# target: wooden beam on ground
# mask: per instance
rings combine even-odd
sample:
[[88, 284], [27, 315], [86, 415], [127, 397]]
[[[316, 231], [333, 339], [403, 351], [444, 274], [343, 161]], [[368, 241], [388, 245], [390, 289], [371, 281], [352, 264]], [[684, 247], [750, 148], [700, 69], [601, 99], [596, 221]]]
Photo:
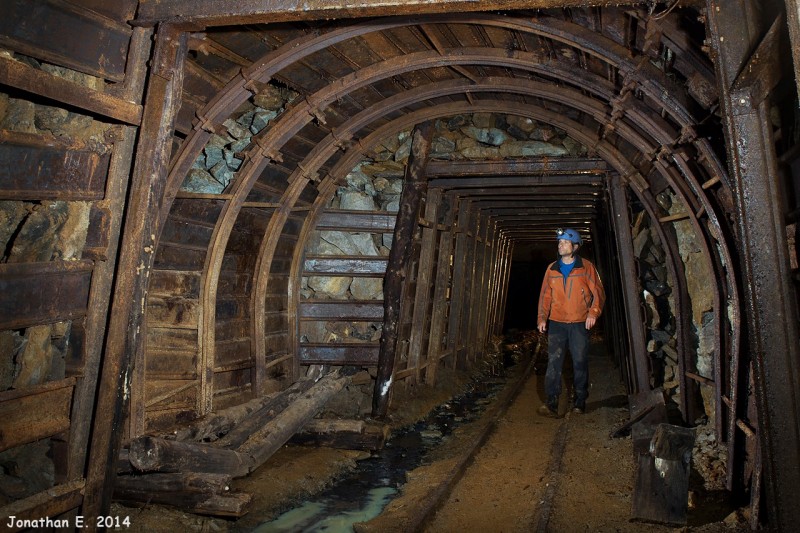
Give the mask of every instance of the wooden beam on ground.
[[413, 234], [416, 228], [421, 204], [426, 194], [428, 185], [425, 173], [434, 125], [432, 121], [428, 121], [415, 127], [412, 133], [411, 153], [408, 160], [392, 246], [384, 279], [384, 321], [380, 344], [377, 378], [373, 395], [372, 408], [373, 416], [385, 416], [387, 412], [398, 337], [398, 323], [400, 315], [400, 303], [404, 277], [407, 272]]
[[282, 411], [268, 424], [254, 432], [236, 451], [252, 458], [253, 470], [265, 462], [270, 457], [307, 423], [314, 418], [330, 399], [351, 382], [351, 375], [341, 375], [337, 370], [324, 376], [317, 381], [314, 386], [301, 397], [295, 400]]
[[227, 474], [234, 477], [243, 477], [251, 471], [251, 463], [250, 458], [231, 450], [217, 448], [206, 444], [201, 444], [168, 440], [156, 437], [143, 436], [135, 439], [131, 442], [129, 452], [129, 460], [136, 470], [143, 472], [185, 472]]
[[288, 388], [272, 396], [271, 400], [264, 403], [261, 408], [236, 425], [233, 429], [214, 443], [216, 446], [235, 449], [242, 445], [256, 431], [266, 426], [295, 401], [306, 394], [315, 384], [314, 379], [306, 377], [297, 381]]
[[194, 513], [221, 516], [242, 516], [252, 498], [250, 494], [230, 492], [231, 476], [226, 474], [184, 472], [180, 473], [159, 473], [153, 474], [116, 476], [113, 499], [124, 502], [138, 502], [171, 505]]
[[293, 436], [289, 443], [293, 444], [355, 450], [376, 451], [382, 449], [389, 435], [389, 425], [359, 420], [343, 420], [315, 419], [304, 426], [302, 430]]

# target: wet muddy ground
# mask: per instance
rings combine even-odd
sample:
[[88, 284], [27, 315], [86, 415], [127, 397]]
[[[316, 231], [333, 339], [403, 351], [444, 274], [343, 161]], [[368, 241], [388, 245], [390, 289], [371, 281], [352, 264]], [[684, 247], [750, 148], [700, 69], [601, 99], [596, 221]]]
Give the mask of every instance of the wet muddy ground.
[[[363, 452], [286, 446], [251, 477], [237, 481], [234, 490], [244, 490], [254, 495], [251, 512], [237, 520], [201, 517], [157, 506], [133, 509], [116, 506], [114, 511], [131, 515], [131, 530], [146, 531], [341, 531], [409, 531], [416, 528], [427, 532], [474, 531], [610, 531], [628, 532], [651, 531], [748, 531], [745, 513], [730, 506], [719, 494], [703, 490], [703, 479], [695, 475], [690, 483], [690, 504], [685, 528], [630, 520], [634, 479], [634, 457], [630, 438], [610, 438], [609, 433], [629, 418], [626, 394], [611, 360], [594, 344], [590, 361], [591, 392], [585, 415], [568, 413], [567, 393], [562, 393], [561, 419], [543, 418], [535, 413], [543, 398], [543, 364], [524, 359], [501, 372], [484, 373], [479, 387], [465, 375], [435, 389], [418, 388], [397, 401], [404, 407], [393, 412], [396, 429], [390, 442], [389, 466], [378, 466], [376, 471], [367, 472], [376, 459]], [[361, 501], [357, 507], [323, 507], [338, 495], [345, 502]], [[469, 392], [475, 393], [463, 408], [453, 399]], [[513, 397], [506, 408], [495, 404]], [[434, 499], [441, 497], [441, 504], [431, 505]]]

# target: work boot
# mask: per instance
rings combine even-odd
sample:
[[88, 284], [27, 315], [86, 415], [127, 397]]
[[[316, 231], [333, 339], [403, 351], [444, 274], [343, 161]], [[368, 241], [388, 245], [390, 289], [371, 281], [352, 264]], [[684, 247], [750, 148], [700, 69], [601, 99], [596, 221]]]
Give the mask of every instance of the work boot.
[[549, 397], [546, 403], [541, 406], [538, 410], [538, 414], [542, 416], [553, 418], [558, 418], [558, 397]]
[[551, 418], [558, 418], [558, 412], [550, 408], [547, 404], [544, 404], [539, 407], [537, 411], [539, 415]]
[[586, 409], [585, 408], [585, 400], [579, 400], [574, 403], [574, 408], [573, 406], [572, 412], [576, 414], [584, 414]]

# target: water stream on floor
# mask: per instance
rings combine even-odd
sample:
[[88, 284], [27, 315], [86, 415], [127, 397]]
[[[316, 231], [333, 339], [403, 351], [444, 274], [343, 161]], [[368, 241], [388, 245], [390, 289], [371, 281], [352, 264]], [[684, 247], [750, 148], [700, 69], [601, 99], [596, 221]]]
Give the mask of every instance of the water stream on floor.
[[437, 408], [423, 420], [399, 432], [388, 440], [384, 448], [361, 462], [354, 472], [314, 498], [253, 529], [258, 533], [291, 532], [341, 532], [352, 533], [352, 524], [367, 521], [379, 515], [385, 506], [392, 500], [406, 480], [406, 472], [424, 464], [428, 453], [437, 446], [459, 425], [470, 422], [480, 417], [483, 411], [505, 384], [505, 372], [501, 371], [501, 375], [473, 382], [469, 390], [462, 395]]

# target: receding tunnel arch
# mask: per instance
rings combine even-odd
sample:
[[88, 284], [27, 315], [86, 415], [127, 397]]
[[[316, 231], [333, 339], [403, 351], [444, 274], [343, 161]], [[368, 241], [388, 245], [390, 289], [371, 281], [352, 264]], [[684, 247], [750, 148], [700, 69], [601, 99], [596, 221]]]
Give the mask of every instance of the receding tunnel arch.
[[[434, 118], [439, 118], [466, 112], [486, 112], [510, 114], [517, 114], [552, 124], [562, 128], [573, 137], [587, 144], [595, 146], [599, 154], [616, 167], [619, 175], [631, 176], [636, 175], [629, 162], [611, 146], [595, 137], [583, 127], [565, 120], [558, 115], [533, 107], [523, 108], [519, 105], [511, 107], [495, 102], [474, 102], [470, 104], [451, 104], [412, 113], [383, 126], [361, 141], [358, 150], [351, 150], [342, 158], [320, 187], [320, 193], [306, 221], [294, 255], [293, 268], [289, 279], [294, 280], [295, 288], [289, 292], [297, 298], [304, 243], [304, 238], [308, 237], [321, 210], [329, 202], [337, 181], [343, 178], [374, 145], [386, 137], [407, 129], [417, 123]], [[674, 249], [670, 249], [667, 265], [672, 277], [677, 282], [679, 287], [685, 287], [686, 283]], [[653, 220], [658, 220], [659, 216], [655, 210], [655, 202], [647, 197], [645, 193], [646, 187], [632, 187]], [[260, 271], [256, 274], [263, 279], [256, 284], [255, 298], [262, 300], [261, 292], [266, 284], [267, 271]], [[655, 227], [663, 242], [670, 242], [661, 225], [656, 223]], [[296, 320], [292, 316], [290, 330], [296, 332]], [[676, 298], [680, 308], [682, 298], [686, 298], [686, 294], [679, 294]], [[263, 323], [263, 317], [254, 316], [256, 323]], [[296, 343], [291, 351], [297, 354]], [[719, 296], [715, 292], [715, 301], [719, 302]], [[695, 230], [699, 232], [700, 228], [695, 222]], [[296, 301], [289, 306], [296, 309]]]
[[[215, 306], [219, 270], [226, 251], [228, 238], [252, 183], [272, 161], [279, 161], [281, 147], [311, 121], [323, 118], [320, 109], [372, 80], [385, 79], [395, 73], [429, 68], [433, 64], [450, 67], [461, 65], [492, 65], [525, 70], [575, 85], [607, 102], [610, 106], [549, 82], [539, 82], [544, 97], [548, 83], [558, 92], [569, 94], [561, 103], [592, 116], [604, 136], [617, 134], [633, 144], [629, 155], [618, 160], [622, 176], [632, 181], [636, 189], [643, 190], [648, 186], [637, 167], [626, 160], [638, 152], [642, 161], [659, 163], [665, 153], [677, 159], [671, 148], [690, 142], [698, 151], [708, 174], [719, 177], [724, 188], [727, 182], [715, 155], [705, 141], [695, 138], [691, 130], [694, 120], [678, 100], [671, 97], [660, 74], [649, 62], [633, 56], [626, 48], [575, 24], [553, 21], [546, 17], [548, 24], [497, 16], [455, 16], [434, 17], [433, 23], [485, 24], [489, 26], [510, 28], [556, 39], [583, 52], [591, 54], [619, 70], [627, 88], [616, 92], [613, 82], [586, 71], [561, 67], [561, 59], [541, 61], [537, 54], [493, 48], [438, 50], [376, 63], [333, 82], [319, 92], [307, 95], [255, 137], [247, 159], [237, 177], [232, 195], [225, 197], [224, 206], [216, 224], [203, 274], [201, 364], [206, 368], [213, 362]], [[165, 216], [186, 170], [217, 126], [240, 104], [252, 96], [257, 81], [265, 82], [291, 64], [344, 39], [388, 28], [420, 23], [415, 19], [389, 19], [379, 24], [364, 23], [319, 36], [301, 37], [259, 60], [228, 85], [198, 116], [197, 125], [173, 164], [168, 192], [162, 211]], [[296, 201], [332, 155], [354, 141], [338, 126], [331, 129], [326, 141], [315, 146], [307, 159], [289, 171], [289, 187], [284, 191], [277, 216], [271, 216], [266, 235], [280, 230]], [[253, 328], [251, 345], [257, 361], [261, 360], [258, 323], [263, 309], [261, 295], [270, 269], [271, 253], [263, 247], [275, 242], [263, 238], [255, 272], [256, 280], [251, 303]], [[660, 104], [672, 124], [630, 96], [634, 91], [641, 91]], [[623, 102], [628, 106], [642, 108], [631, 113], [633, 120], [616, 115]], [[625, 123], [629, 120], [652, 138], [636, 133]], [[468, 95], [480, 91], [478, 80], [472, 80], [473, 90], [460, 91]], [[204, 395], [203, 411], [211, 410], [210, 395]], [[515, 80], [507, 83], [509, 91], [521, 91]], [[419, 88], [418, 99], [426, 98], [427, 88]], [[598, 149], [596, 139], [586, 146]], [[693, 177], [692, 190], [699, 190], [694, 184], [699, 180]], [[683, 167], [681, 175], [693, 174]], [[701, 194], [705, 206], [709, 204]]]

